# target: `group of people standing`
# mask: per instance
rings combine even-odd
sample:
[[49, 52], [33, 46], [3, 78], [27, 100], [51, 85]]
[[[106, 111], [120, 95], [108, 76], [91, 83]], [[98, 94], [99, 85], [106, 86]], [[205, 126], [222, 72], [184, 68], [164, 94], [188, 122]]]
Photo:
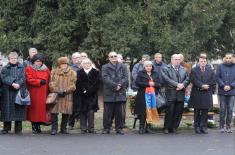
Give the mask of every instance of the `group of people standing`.
[[[45, 57], [34, 48], [29, 48], [29, 58], [22, 65], [18, 60], [18, 54], [14, 51], [9, 53], [8, 57], [9, 63], [1, 69], [1, 115], [0, 119], [3, 123], [3, 128], [2, 133], [7, 134], [11, 129], [11, 123], [15, 120], [15, 133], [18, 134], [22, 133], [22, 121], [27, 120], [32, 123], [32, 132], [35, 134], [42, 133], [40, 125], [51, 124], [51, 135], [56, 135], [58, 132], [58, 114], [62, 115], [60, 127], [60, 133], [64, 134], [68, 134], [67, 125], [71, 130], [74, 126], [75, 121], [79, 116], [81, 133], [96, 133], [94, 125], [94, 113], [99, 109], [98, 102], [98, 91], [102, 80], [104, 105], [103, 118], [103, 134], [110, 134], [113, 122], [115, 119], [115, 129], [117, 134], [124, 134], [126, 107], [127, 98], [126, 93], [129, 86], [129, 79], [127, 66], [123, 62], [122, 56], [113, 51], [108, 54], [108, 63], [102, 66], [101, 72], [96, 68], [86, 53], [72, 53], [72, 64], [67, 56], [58, 58], [56, 67], [51, 70], [45, 65]], [[159, 91], [164, 89], [166, 94], [167, 103], [165, 120], [164, 125], [164, 133], [175, 133], [180, 124], [184, 106], [185, 91], [192, 85], [189, 106], [194, 108], [194, 127], [196, 133], [207, 133], [207, 125], [208, 109], [213, 107], [212, 95], [215, 90], [216, 81], [218, 82], [221, 108], [220, 121], [221, 132], [231, 132], [231, 125], [232, 115], [235, 98], [235, 64], [231, 61], [234, 57], [233, 54], [226, 54], [223, 64], [219, 65], [215, 75], [213, 67], [207, 63], [207, 56], [203, 52], [199, 57], [197, 65], [191, 69], [189, 64], [183, 61], [183, 55], [179, 54], [172, 55], [170, 64], [168, 65], [162, 62], [162, 55], [156, 52], [154, 61], [150, 61], [149, 55], [143, 55], [141, 61], [134, 66], [132, 72], [132, 81], [131, 85], [132, 89], [138, 92], [136, 97], [135, 106], [135, 113], [140, 119], [139, 133], [142, 134], [151, 132], [151, 124], [157, 124], [159, 120], [157, 105], [157, 96]], [[15, 104], [16, 96], [21, 89], [27, 89], [30, 95], [31, 105], [25, 106]], [[57, 94], [56, 104], [51, 105], [47, 105], [46, 100], [49, 93], [53, 93]]]
[[[218, 84], [218, 93], [220, 101], [220, 129], [221, 133], [227, 132], [228, 133], [232, 133], [231, 127], [231, 123], [233, 115], [233, 110], [235, 99], [235, 86], [234, 88], [235, 80], [235, 68], [234, 55], [230, 53], [227, 53], [224, 58], [222, 64], [219, 64], [215, 73], [214, 67], [208, 63], [206, 53], [201, 53], [198, 58], [198, 62], [192, 66], [188, 63], [184, 62], [184, 58], [182, 54], [173, 54], [171, 57], [171, 63], [167, 65], [162, 62], [162, 56], [160, 53], [156, 53], [153, 62], [149, 60], [151, 58], [147, 55], [143, 55], [141, 61], [134, 66], [132, 72], [132, 80], [133, 78], [132, 88], [138, 92], [135, 101], [135, 113], [138, 117], [140, 121], [139, 130], [140, 134], [151, 132], [150, 127], [152, 123], [156, 124], [158, 121], [158, 112], [156, 109], [158, 102], [157, 97], [160, 91], [164, 90], [166, 95], [167, 105], [165, 108], [164, 133], [166, 134], [171, 133], [177, 133], [177, 129], [180, 124], [184, 108], [184, 104], [186, 96], [190, 96], [188, 103], [189, 108], [194, 108], [194, 128], [196, 134], [208, 134], [207, 127], [208, 113], [209, 109], [213, 108], [213, 95], [216, 91], [216, 81]], [[150, 94], [154, 92], [154, 96]]]

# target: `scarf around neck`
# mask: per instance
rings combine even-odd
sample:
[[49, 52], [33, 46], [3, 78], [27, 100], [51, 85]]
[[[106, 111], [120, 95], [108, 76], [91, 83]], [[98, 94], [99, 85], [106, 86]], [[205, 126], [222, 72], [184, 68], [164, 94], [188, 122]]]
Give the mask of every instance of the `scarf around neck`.
[[40, 65], [42, 66], [37, 66], [33, 64], [32, 67], [33, 69], [39, 71], [43, 71], [48, 69], [46, 65], [44, 64]]

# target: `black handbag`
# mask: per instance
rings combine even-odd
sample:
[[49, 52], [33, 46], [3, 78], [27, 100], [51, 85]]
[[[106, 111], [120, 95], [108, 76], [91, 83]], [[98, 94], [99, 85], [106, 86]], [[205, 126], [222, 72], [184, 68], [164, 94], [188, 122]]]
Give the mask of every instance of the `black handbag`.
[[166, 97], [165, 92], [163, 92], [159, 91], [157, 95], [157, 103], [156, 104], [157, 108], [160, 108], [168, 106], [168, 103]]

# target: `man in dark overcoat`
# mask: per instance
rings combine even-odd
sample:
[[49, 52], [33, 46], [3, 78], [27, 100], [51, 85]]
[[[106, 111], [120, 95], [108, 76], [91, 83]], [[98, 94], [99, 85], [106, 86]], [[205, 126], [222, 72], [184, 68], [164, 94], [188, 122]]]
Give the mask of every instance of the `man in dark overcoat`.
[[126, 95], [126, 91], [128, 87], [128, 73], [127, 68], [124, 64], [120, 63], [118, 63], [117, 54], [116, 52], [110, 52], [108, 56], [109, 58], [109, 63], [106, 64], [102, 66], [102, 72], [103, 90], [104, 104], [103, 123], [104, 129], [103, 133], [108, 134], [109, 134], [111, 129], [112, 123], [112, 116], [114, 116], [115, 122], [116, 133], [119, 134], [124, 134], [123, 129], [122, 131], [123, 123], [123, 111], [122, 109], [123, 105], [121, 104], [126, 104], [126, 99], [127, 101]]
[[213, 92], [213, 88], [215, 85], [215, 75], [212, 69], [211, 68], [206, 66], [207, 62], [207, 58], [202, 56], [200, 57], [199, 58], [199, 62], [197, 67], [193, 68], [190, 77], [190, 79], [193, 85], [191, 94], [189, 102], [189, 107], [194, 108], [194, 125], [195, 133], [200, 134], [200, 133], [207, 134], [207, 129], [208, 109], [209, 109], [213, 107], [213, 100], [212, 96]]
[[188, 74], [184, 68], [184, 67], [180, 65], [180, 56], [177, 54], [173, 54], [171, 57], [171, 64], [167, 65], [167, 67], [163, 68], [162, 71], [162, 75], [165, 82], [166, 94], [167, 99], [168, 103], [168, 106], [166, 110], [166, 113], [164, 125], [164, 132], [165, 134], [172, 133], [176, 133], [176, 129], [177, 129], [181, 121], [184, 105], [185, 89], [186, 87], [189, 83], [189, 78]]

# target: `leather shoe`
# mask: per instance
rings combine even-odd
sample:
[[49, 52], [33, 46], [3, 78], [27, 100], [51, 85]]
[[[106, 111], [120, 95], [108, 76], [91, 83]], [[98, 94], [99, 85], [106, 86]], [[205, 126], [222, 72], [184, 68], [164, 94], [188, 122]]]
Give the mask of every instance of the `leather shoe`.
[[145, 132], [144, 128], [140, 128], [138, 133], [140, 134], [144, 134]]
[[202, 129], [200, 130], [202, 134], [208, 134], [208, 133], [207, 129]]
[[124, 135], [124, 131], [121, 129], [120, 129], [116, 131], [117, 134]]
[[4, 134], [8, 134], [8, 130], [2, 130], [1, 133]]
[[200, 128], [195, 128], [195, 133], [197, 134], [201, 134]]
[[56, 130], [52, 130], [51, 133], [51, 135], [56, 135], [57, 133], [57, 131]]
[[169, 134], [169, 133], [168, 129], [164, 129], [163, 133], [164, 131], [164, 134]]
[[110, 130], [106, 129], [104, 129], [102, 133], [103, 134], [110, 134]]

